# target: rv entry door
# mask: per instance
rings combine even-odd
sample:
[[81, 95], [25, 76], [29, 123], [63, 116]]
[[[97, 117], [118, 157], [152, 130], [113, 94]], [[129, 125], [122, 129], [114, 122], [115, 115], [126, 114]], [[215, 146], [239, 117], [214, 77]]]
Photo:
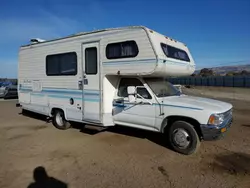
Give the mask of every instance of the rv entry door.
[[101, 115], [100, 111], [101, 107], [100, 82], [100, 78], [99, 47], [99, 42], [93, 42], [89, 43], [83, 43], [82, 45], [83, 71], [83, 120], [85, 120], [93, 122], [100, 122], [101, 120]]

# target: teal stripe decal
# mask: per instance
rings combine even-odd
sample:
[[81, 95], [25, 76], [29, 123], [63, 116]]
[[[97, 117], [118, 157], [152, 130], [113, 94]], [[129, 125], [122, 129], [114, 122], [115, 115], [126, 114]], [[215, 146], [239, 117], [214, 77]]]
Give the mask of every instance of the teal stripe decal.
[[170, 60], [164, 59], [159, 59], [159, 63], [170, 64], [174, 65], [175, 64], [176, 64], [184, 66], [188, 66], [195, 67], [195, 65], [193, 65], [188, 62], [178, 62]]
[[58, 93], [71, 94], [82, 95], [82, 91], [81, 90], [77, 91], [79, 90], [72, 91], [68, 90], [69, 91], [65, 90], [53, 90], [43, 89], [42, 92], [45, 93]]
[[[82, 95], [84, 91], [84, 95], [97, 96], [101, 95], [100, 94], [98, 90], [83, 90], [85, 91], [79, 90], [63, 90], [57, 89], [59, 90], [51, 89], [44, 89], [40, 92], [35, 92], [33, 93], [38, 93], [38, 94], [40, 93], [53, 94], [57, 93], [55, 94], [65, 94], [74, 95], [78, 95], [82, 96]], [[33, 92], [32, 89], [30, 89], [22, 87], [21, 89], [20, 87], [20, 91], [29, 92]]]
[[33, 93], [30, 95], [36, 96], [43, 97], [44, 95], [45, 94]]
[[[46, 96], [49, 96], [47, 97], [62, 99], [68, 99], [72, 98], [76, 100], [82, 100], [88, 102], [100, 102], [100, 99], [98, 98], [86, 98], [85, 96], [84, 100], [82, 97], [76, 97], [72, 96], [74, 97], [71, 96], [59, 95], [50, 94]], [[31, 93], [32, 96], [45, 97], [46, 95], [47, 94], [39, 93]]]
[[82, 100], [82, 98], [76, 97], [67, 96], [59, 95], [48, 95], [48, 97], [57, 98], [69, 99], [72, 98], [78, 100]]
[[[197, 110], [204, 110], [201, 108], [190, 107], [184, 106], [173, 105], [167, 104], [161, 104], [164, 106], [174, 107], [179, 108], [183, 108]], [[158, 104], [153, 104], [156, 105], [160, 105]]]
[[20, 91], [24, 91], [28, 92], [32, 91], [32, 89], [24, 88], [20, 88]]
[[[122, 65], [127, 64], [127, 65], [139, 63], [144, 64], [151, 64], [149, 63], [153, 64], [157, 62], [157, 59], [143, 59], [141, 60], [120, 61], [109, 61], [103, 62], [104, 67], [106, 65], [120, 65], [120, 64]], [[184, 66], [185, 66], [189, 65], [187, 66], [195, 67], [195, 65], [190, 65], [190, 63], [188, 62], [177, 62], [172, 60], [166, 59], [160, 59], [159, 58], [158, 63], [169, 64], [175, 65], [176, 64]]]
[[[150, 64], [156, 63], [157, 59], [144, 59], [140, 60], [124, 61], [111, 61], [103, 62], [103, 65], [114, 65], [119, 64], [117, 65], [122, 64], [133, 64], [137, 63], [148, 64], [152, 63]], [[154, 61], [156, 62], [153, 62]]]
[[91, 102], [100, 102], [100, 100], [98, 99], [91, 99], [87, 98], [89, 99], [85, 98], [84, 97], [84, 101]]
[[[166, 104], [162, 104], [160, 105], [166, 106], [178, 108], [182, 108], [194, 110], [203, 110], [202, 108], [198, 108], [185, 106], [174, 105]], [[128, 103], [123, 103], [125, 104], [118, 103], [114, 103], [113, 106], [116, 107], [126, 108], [127, 107], [133, 106], [136, 104]], [[152, 104], [158, 106], [161, 104], [155, 103]], [[149, 104], [143, 104], [146, 105], [151, 105]]]

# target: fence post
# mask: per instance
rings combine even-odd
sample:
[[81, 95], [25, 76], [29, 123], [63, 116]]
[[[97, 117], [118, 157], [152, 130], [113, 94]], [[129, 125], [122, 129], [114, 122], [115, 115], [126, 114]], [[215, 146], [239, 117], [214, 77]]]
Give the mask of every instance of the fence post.
[[246, 76], [243, 76], [243, 86], [246, 87]]
[[235, 87], [234, 79], [235, 80], [233, 75], [233, 81], [232, 79], [233, 83], [233, 87]]

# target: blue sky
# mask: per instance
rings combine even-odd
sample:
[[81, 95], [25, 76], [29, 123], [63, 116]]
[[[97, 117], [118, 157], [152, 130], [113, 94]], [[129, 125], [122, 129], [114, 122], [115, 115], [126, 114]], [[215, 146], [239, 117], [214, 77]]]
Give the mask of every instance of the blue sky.
[[18, 52], [20, 45], [28, 43], [30, 38], [37, 37], [45, 39], [50, 39], [64, 36], [83, 31], [89, 31], [95, 29], [133, 25], [144, 25], [165, 35], [186, 43], [190, 49], [195, 60], [198, 68], [240, 63], [243, 64], [250, 63], [250, 0], [180, 0], [176, 1], [158, 0], [151, 1], [129, 0], [82, 0], [78, 1], [70, 0], [46, 0], [42, 1], [30, 0], [1, 0], [0, 7], [0, 77], [17, 77], [17, 71]]

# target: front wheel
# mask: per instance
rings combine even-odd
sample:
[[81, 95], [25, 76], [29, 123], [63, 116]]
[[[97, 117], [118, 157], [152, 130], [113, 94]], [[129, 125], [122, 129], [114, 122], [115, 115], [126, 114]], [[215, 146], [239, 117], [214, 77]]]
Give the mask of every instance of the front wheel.
[[70, 123], [67, 121], [66, 121], [63, 111], [59, 110], [56, 110], [53, 115], [52, 122], [55, 127], [61, 130], [65, 130], [69, 128], [70, 128]]
[[176, 151], [182, 154], [189, 155], [195, 153], [198, 149], [200, 145], [200, 140], [198, 135], [196, 131], [192, 125], [186, 122], [182, 121], [175, 121], [171, 126], [168, 133], [169, 142], [172, 148]]

